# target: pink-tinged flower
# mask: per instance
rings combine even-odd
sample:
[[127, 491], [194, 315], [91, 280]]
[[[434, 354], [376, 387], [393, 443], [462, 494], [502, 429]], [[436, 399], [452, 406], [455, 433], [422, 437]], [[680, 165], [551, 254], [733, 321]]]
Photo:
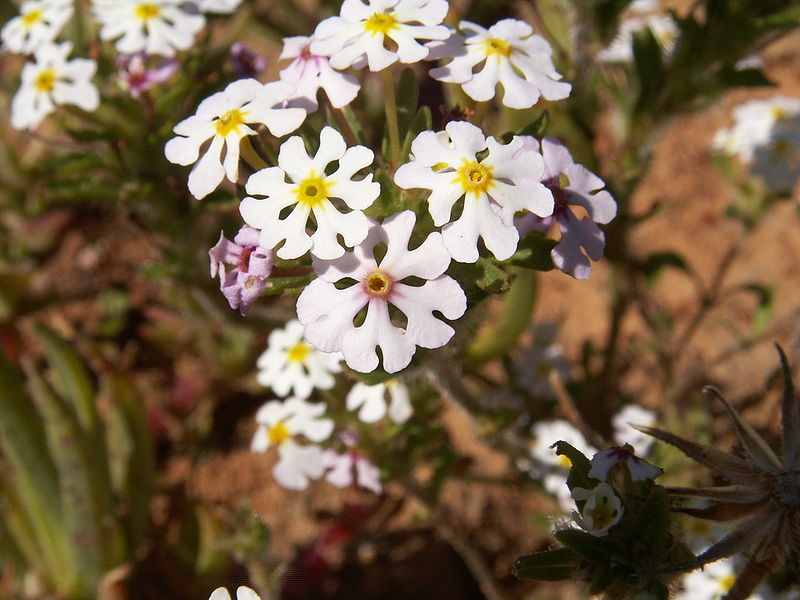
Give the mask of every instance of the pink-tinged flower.
[[[454, 121], [447, 124], [445, 132], [422, 131], [412, 143], [413, 161], [400, 166], [395, 175], [395, 182], [403, 189], [418, 188], [429, 189], [428, 208], [436, 226], [441, 226], [444, 245], [456, 261], [469, 263], [478, 260], [478, 239], [482, 238], [485, 245], [498, 260], [505, 260], [516, 252], [519, 234], [514, 225], [514, 215], [524, 209], [544, 218], [553, 213], [553, 195], [540, 181], [545, 173], [541, 155], [521, 138], [515, 137], [510, 143], [503, 145], [491, 137], [486, 138], [479, 128], [465, 121]], [[464, 197], [463, 213], [456, 221], [450, 222], [454, 204]], [[480, 160], [477, 155], [487, 150], [488, 154]]]
[[[458, 319], [466, 311], [466, 297], [456, 281], [443, 274], [450, 264], [450, 258], [442, 243], [440, 233], [431, 233], [419, 247], [409, 251], [408, 246], [416, 218], [413, 212], [405, 211], [387, 218], [382, 225], [372, 221], [367, 238], [352, 251], [338, 259], [326, 261], [313, 258], [313, 267], [319, 277], [302, 292], [297, 303], [298, 318], [306, 327], [305, 337], [309, 342], [324, 352], [341, 351], [348, 366], [357, 371], [370, 372], [378, 368], [379, 360], [376, 350], [380, 347], [384, 371], [392, 373], [399, 371], [409, 364], [417, 346], [434, 349], [444, 345], [453, 337], [454, 329], [433, 314], [436, 310], [449, 320]], [[389, 311], [390, 304], [405, 316], [405, 325], [394, 324]], [[386, 244], [386, 253], [380, 261], [374, 257], [374, 248]], [[365, 309], [363, 324], [356, 326], [353, 320]], [[412, 277], [425, 280], [422, 286], [414, 285], [407, 280]], [[349, 281], [354, 284], [338, 289]]]
[[254, 78], [265, 70], [266, 66], [266, 59], [262, 56], [249, 49], [246, 45], [240, 42], [236, 42], [231, 47], [229, 53], [229, 57], [234, 71], [238, 78]]
[[143, 53], [128, 55], [119, 55], [117, 62], [119, 78], [132, 97], [138, 99], [143, 93], [159, 84], [165, 83], [179, 68], [178, 62], [173, 59], [160, 60], [154, 68], [147, 68], [148, 56]]
[[312, 113], [318, 109], [317, 92], [322, 89], [334, 107], [340, 108], [349, 104], [356, 96], [360, 88], [359, 80], [352, 75], [338, 72], [331, 67], [328, 57], [313, 54], [310, 49], [313, 38], [304, 36], [284, 37], [284, 47], [279, 59], [293, 59], [290, 65], [280, 71], [280, 79], [295, 86], [295, 90], [290, 99], [290, 105], [301, 107]]
[[460, 84], [467, 95], [477, 101], [486, 101], [494, 98], [498, 84], [503, 87], [502, 103], [510, 108], [523, 109], [532, 107], [542, 96], [547, 100], [560, 100], [570, 96], [571, 84], [559, 81], [562, 77], [556, 70], [551, 58], [552, 50], [548, 42], [542, 37], [533, 33], [531, 26], [522, 21], [514, 19], [503, 19], [488, 29], [467, 21], [461, 21], [459, 27], [464, 36], [454, 32], [446, 42], [430, 42], [431, 58], [453, 58], [446, 66], [430, 69], [430, 76], [441, 81]]
[[[324, 404], [312, 404], [296, 398], [289, 398], [284, 401], [272, 401], [263, 405], [256, 414], [258, 427], [251, 443], [251, 451], [264, 453], [271, 447], [276, 447], [280, 458], [272, 471], [277, 482], [288, 489], [301, 490], [308, 486], [309, 480], [319, 478], [324, 474], [323, 451], [317, 444], [329, 438], [334, 428], [333, 421], [321, 417], [325, 410]], [[301, 436], [314, 444], [301, 444], [296, 439]]]
[[[447, 0], [367, 0], [367, 4], [359, 0], [344, 0], [339, 16], [331, 17], [319, 23], [314, 33], [310, 52], [317, 55], [330, 56], [330, 63], [335, 69], [358, 68], [368, 65], [371, 71], [381, 71], [398, 60], [403, 63], [416, 63], [428, 57], [429, 49], [416, 40], [443, 40], [449, 36], [448, 28], [441, 24], [448, 10]], [[390, 49], [386, 47], [387, 37], [390, 41]]]
[[584, 503], [579, 513], [573, 511], [573, 517], [577, 524], [588, 533], [597, 537], [604, 537], [611, 528], [619, 522], [624, 512], [624, 509], [620, 500], [616, 495], [613, 488], [606, 482], [602, 482], [591, 490], [577, 487], [572, 490], [572, 495], [575, 501]]
[[358, 485], [377, 494], [381, 493], [382, 489], [380, 470], [361, 453], [357, 450], [358, 436], [345, 432], [339, 436], [347, 447], [347, 451], [341, 454], [331, 450], [325, 450], [323, 454], [323, 464], [328, 471], [324, 478], [330, 483], [338, 487], [343, 488], [350, 486], [354, 480], [353, 474], [355, 470], [355, 480]]
[[285, 103], [293, 89], [291, 85], [284, 82], [274, 82], [263, 85], [254, 79], [241, 79], [231, 83], [223, 91], [215, 93], [201, 102], [195, 114], [177, 124], [174, 129], [177, 136], [168, 141], [165, 147], [166, 158], [171, 162], [185, 166], [195, 163], [188, 179], [189, 190], [195, 198], [201, 199], [210, 193], [226, 178], [232, 182], [237, 182], [241, 140], [256, 133], [255, 125], [262, 124], [274, 135], [280, 137], [297, 129], [306, 117], [306, 111], [300, 108], [284, 108]]
[[[616, 215], [616, 202], [609, 192], [603, 189], [605, 185], [604, 181], [580, 164], [575, 163], [568, 149], [555, 139], [547, 137], [542, 140], [541, 150], [544, 161], [544, 171], [541, 182], [550, 189], [555, 200], [555, 207], [551, 216], [542, 220], [541, 215], [526, 215], [518, 220], [517, 227], [523, 234], [534, 229], [546, 232], [555, 220], [558, 224], [561, 234], [560, 243], [551, 250], [551, 256], [556, 267], [578, 279], [587, 279], [591, 273], [590, 259], [596, 261], [602, 258], [605, 245], [604, 234], [597, 225], [609, 223]], [[539, 143], [533, 138], [525, 136], [526, 148], [539, 149]], [[580, 220], [574, 213], [572, 206], [582, 207], [588, 215]]]
[[[258, 231], [245, 225], [239, 231], [232, 242], [221, 233], [218, 243], [209, 250], [211, 278], [216, 277], [219, 273], [221, 290], [232, 309], [239, 309], [242, 315], [246, 316], [252, 303], [261, 295], [265, 288], [273, 266], [272, 252], [258, 245]], [[230, 271], [226, 271], [226, 264], [233, 267]]]
[[632, 481], [642, 481], [655, 478], [663, 474], [663, 470], [634, 455], [634, 448], [627, 444], [621, 447], [612, 447], [596, 452], [591, 461], [591, 469], [587, 475], [605, 482], [611, 469], [618, 463], [624, 463], [629, 470]]
[[[293, 136], [281, 145], [278, 157], [278, 166], [260, 170], [249, 178], [246, 187], [247, 193], [265, 198], [245, 197], [240, 204], [240, 212], [245, 222], [261, 231], [260, 242], [263, 247], [273, 248], [282, 243], [276, 254], [283, 259], [295, 259], [310, 251], [316, 258], [333, 259], [342, 256], [345, 251], [339, 240], [340, 235], [345, 244], [351, 247], [363, 241], [367, 234], [369, 223], [362, 211], [371, 205], [380, 193], [380, 184], [372, 181], [372, 173], [356, 180], [353, 175], [373, 163], [374, 153], [364, 146], [347, 147], [342, 134], [327, 125], [320, 133], [320, 146], [313, 158], [308, 155], [302, 137]], [[343, 214], [330, 199], [339, 199], [350, 211]], [[307, 234], [312, 212], [316, 229], [312, 235]], [[336, 162], [338, 166], [333, 173], [326, 174], [329, 165]], [[281, 216], [290, 206], [292, 211], [282, 219]]]

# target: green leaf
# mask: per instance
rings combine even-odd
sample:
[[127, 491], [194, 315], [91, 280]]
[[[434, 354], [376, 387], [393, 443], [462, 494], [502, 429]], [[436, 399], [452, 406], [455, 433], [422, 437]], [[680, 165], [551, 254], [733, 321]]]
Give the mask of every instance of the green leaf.
[[539, 271], [547, 271], [552, 270], [554, 266], [551, 255], [551, 251], [559, 242], [556, 240], [546, 238], [543, 233], [536, 231], [529, 233], [520, 239], [516, 253], [502, 263]]
[[641, 269], [649, 285], [654, 285], [665, 268], [670, 267], [689, 273], [689, 268], [687, 264], [681, 256], [674, 252], [667, 251], [650, 254], [640, 266]]
[[548, 111], [544, 110], [539, 116], [538, 118], [514, 132], [507, 132], [500, 136], [502, 142], [507, 144], [512, 140], [514, 136], [531, 136], [540, 139], [545, 135], [545, 132], [550, 121], [550, 116]]
[[749, 334], [751, 338], [757, 336], [763, 332], [769, 323], [772, 316], [774, 296], [774, 291], [772, 288], [753, 283], [742, 285], [739, 289], [753, 293], [757, 297], [758, 305], [753, 316], [753, 320]]
[[515, 562], [514, 575], [518, 578], [545, 581], [558, 581], [572, 579], [579, 561], [579, 556], [572, 550], [568, 548], [560, 548], [553, 550], [540, 552], [522, 557]]
[[664, 549], [669, 527], [669, 509], [667, 492], [662, 486], [654, 485], [650, 494], [637, 515], [633, 531], [639, 552], [635, 556], [631, 556], [632, 561], [645, 561], [651, 558], [660, 558], [664, 553]]
[[403, 69], [400, 76], [396, 95], [399, 132], [402, 140], [407, 135], [411, 124], [418, 111], [419, 87], [416, 74], [413, 69], [408, 67]]
[[432, 129], [432, 115], [429, 106], [421, 106], [408, 127], [403, 143], [402, 154], [405, 159], [409, 156], [412, 142], [420, 132]]
[[609, 546], [605, 538], [597, 537], [593, 536], [588, 533], [574, 529], [567, 529], [555, 532], [555, 537], [565, 546], [571, 550], [580, 557], [596, 565], [603, 565], [607, 563], [609, 556]]
[[474, 263], [464, 263], [452, 262], [449, 271], [451, 275], [467, 286], [475, 286], [486, 293], [493, 294], [501, 293], [507, 291], [511, 282], [511, 276], [486, 258], [481, 257]]
[[267, 286], [263, 295], [276, 295], [280, 294], [295, 295], [301, 293], [304, 288], [316, 278], [313, 274], [303, 276], [272, 278], [268, 279]]
[[639, 82], [639, 94], [634, 111], [642, 115], [654, 107], [666, 83], [666, 69], [661, 48], [652, 32], [648, 27], [633, 33], [633, 42], [634, 62]]

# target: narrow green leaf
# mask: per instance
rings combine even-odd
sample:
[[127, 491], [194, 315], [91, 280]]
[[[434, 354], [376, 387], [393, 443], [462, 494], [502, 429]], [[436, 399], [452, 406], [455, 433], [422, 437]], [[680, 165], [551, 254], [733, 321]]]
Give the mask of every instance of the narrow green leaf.
[[417, 114], [418, 110], [419, 87], [416, 74], [412, 68], [405, 68], [401, 73], [397, 89], [397, 104], [399, 132], [402, 140], [408, 134], [410, 125]]
[[633, 42], [634, 62], [639, 82], [639, 94], [634, 111], [640, 114], [645, 113], [656, 105], [657, 100], [665, 85], [666, 79], [666, 69], [661, 49], [655, 37], [648, 27], [633, 33]]
[[579, 556], [572, 550], [568, 548], [560, 548], [553, 550], [540, 552], [522, 557], [515, 562], [514, 573], [517, 578], [545, 581], [558, 581], [572, 579], [579, 561]]
[[568, 529], [555, 532], [555, 537], [565, 546], [582, 558], [596, 565], [602, 565], [607, 563], [609, 557], [608, 552], [609, 548], [604, 538], [592, 536], [588, 533], [574, 529]]
[[556, 240], [546, 238], [541, 232], [535, 231], [529, 233], [520, 239], [515, 254], [511, 257], [501, 263], [539, 271], [547, 271], [552, 270], [554, 266], [551, 255], [551, 251], [559, 242]]

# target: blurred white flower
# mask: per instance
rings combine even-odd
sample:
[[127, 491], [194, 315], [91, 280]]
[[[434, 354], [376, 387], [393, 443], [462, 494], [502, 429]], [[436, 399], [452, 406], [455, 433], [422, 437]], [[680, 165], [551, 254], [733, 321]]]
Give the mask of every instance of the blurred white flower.
[[307, 399], [315, 389], [330, 389], [336, 384], [332, 374], [341, 372], [341, 353], [324, 353], [309, 345], [304, 339], [304, 326], [293, 319], [282, 329], [273, 330], [269, 336], [267, 349], [258, 359], [256, 364], [258, 368], [257, 380], [261, 384], [272, 389], [280, 398], [290, 394], [301, 399]]
[[131, 54], [142, 52], [152, 55], [173, 56], [176, 50], [185, 50], [193, 45], [196, 33], [205, 25], [205, 16], [184, 10], [185, 0], [92, 0], [94, 17], [101, 23], [100, 38], [107, 41], [115, 40], [115, 47], [120, 53]]
[[238, 8], [242, 1], [243, 0], [198, 0], [198, 9], [203, 12], [212, 13], [228, 14], [233, 12]]
[[[241, 215], [247, 224], [261, 231], [260, 245], [268, 249], [283, 243], [276, 253], [282, 259], [295, 259], [309, 251], [316, 257], [324, 259], [340, 258], [346, 251], [337, 238], [341, 235], [345, 244], [351, 247], [364, 241], [370, 224], [361, 210], [368, 208], [380, 194], [380, 184], [372, 181], [372, 173], [360, 179], [353, 179], [354, 174], [373, 163], [373, 151], [363, 146], [347, 147], [342, 135], [328, 125], [320, 132], [320, 146], [313, 158], [308, 155], [302, 138], [294, 135], [281, 145], [278, 157], [278, 166], [260, 170], [249, 178], [246, 187], [247, 194], [263, 196], [265, 198], [245, 197], [240, 204]], [[307, 233], [312, 213], [316, 230], [311, 236]], [[334, 173], [326, 174], [326, 170], [335, 161], [338, 166]], [[345, 205], [349, 212], [341, 212], [332, 199]], [[281, 220], [281, 214], [290, 207], [292, 211]]]
[[383, 489], [379, 469], [364, 456], [354, 450], [349, 450], [342, 455], [332, 450], [326, 450], [323, 454], [323, 465], [327, 472], [325, 476], [326, 481], [340, 488], [348, 487], [354, 482], [353, 474], [355, 470], [355, 480], [358, 485], [379, 495]]
[[[298, 128], [305, 118], [307, 112], [300, 108], [284, 108], [283, 105], [293, 89], [290, 84], [283, 82], [274, 82], [263, 85], [254, 79], [241, 79], [231, 83], [223, 91], [215, 93], [201, 102], [195, 114], [177, 124], [174, 129], [177, 136], [168, 141], [165, 147], [166, 158], [171, 162], [185, 166], [195, 163], [188, 179], [189, 190], [195, 198], [201, 199], [213, 191], [225, 177], [232, 182], [236, 182], [238, 178], [240, 147], [243, 138], [255, 134], [256, 130], [247, 125], [264, 124], [273, 135], [280, 137]], [[204, 154], [200, 158], [200, 153], [204, 148]]]
[[[373, 423], [378, 421], [388, 414], [389, 418], [396, 423], [404, 423], [413, 413], [413, 408], [410, 401], [407, 387], [397, 379], [392, 379], [383, 383], [372, 385], [368, 385], [362, 382], [356, 383], [349, 392], [346, 399], [346, 405], [348, 410], [352, 411], [360, 409], [358, 415], [359, 419], [366, 423]], [[388, 410], [386, 399], [387, 392], [390, 399]]]
[[90, 59], [76, 58], [69, 61], [67, 59], [72, 47], [68, 41], [59, 45], [46, 44], [38, 48], [34, 55], [35, 62], [25, 64], [21, 76], [21, 86], [11, 101], [11, 125], [17, 129], [34, 129], [49, 114], [54, 111], [57, 105], [72, 104], [86, 111], [94, 111], [99, 105], [99, 92], [91, 80], [96, 71], [96, 62]]
[[550, 374], [555, 371], [560, 377], [563, 382], [569, 380], [570, 363], [564, 353], [563, 346], [555, 341], [557, 333], [557, 326], [553, 323], [540, 323], [533, 327], [533, 345], [524, 351], [514, 365], [514, 369], [518, 382], [531, 397], [554, 399], [556, 395], [550, 382]]
[[733, 119], [733, 125], [729, 128], [725, 128], [717, 131], [712, 142], [712, 149], [730, 155], [737, 155], [743, 162], [747, 163], [753, 160], [757, 149], [769, 144], [772, 138], [776, 123], [785, 119], [794, 117], [800, 113], [800, 98], [781, 96], [775, 96], [770, 98], [751, 100], [739, 105], [732, 111]]
[[656, 413], [634, 404], [629, 404], [622, 408], [611, 420], [614, 440], [620, 446], [630, 444], [640, 455], [644, 456], [648, 454], [654, 443], [653, 438], [631, 427], [629, 423], [651, 427], [656, 425], [657, 417]]
[[[674, 594], [674, 600], [722, 600], [733, 585], [739, 571], [734, 558], [728, 558], [719, 561], [707, 564], [702, 568], [691, 572], [684, 576], [682, 580], [683, 590]], [[762, 598], [757, 592], [749, 596], [749, 600], [758, 600]]]
[[589, 534], [599, 537], [607, 535], [609, 529], [618, 523], [622, 517], [624, 509], [620, 500], [616, 495], [613, 488], [606, 482], [602, 482], [591, 490], [577, 487], [572, 490], [572, 495], [576, 502], [585, 502], [580, 512], [573, 512], [573, 517], [577, 524]]
[[599, 62], [629, 62], [633, 60], [633, 34], [648, 27], [664, 53], [670, 54], [677, 39], [679, 31], [674, 21], [669, 15], [653, 14], [645, 17], [630, 18], [622, 21], [617, 35], [610, 45], [599, 52], [596, 57]]
[[[696, 554], [700, 554], [717, 542], [728, 532], [728, 529], [719, 523], [706, 519], [697, 518], [685, 515], [680, 519], [683, 526], [684, 540], [689, 548]], [[697, 501], [696, 505], [701, 502]]]
[[330, 56], [330, 63], [335, 69], [358, 68], [368, 65], [371, 71], [381, 71], [397, 61], [404, 63], [415, 63], [428, 57], [429, 50], [416, 40], [440, 40], [449, 37], [448, 29], [441, 24], [448, 10], [447, 0], [369, 0], [365, 3], [360, 0], [344, 0], [339, 16], [330, 17], [319, 23], [314, 33], [310, 51], [315, 55]]
[[0, 32], [0, 39], [4, 49], [17, 53], [30, 54], [55, 41], [62, 29], [73, 13], [73, 0], [25, 0], [20, 7], [20, 14], [7, 22]]
[[774, 125], [771, 132], [769, 141], [765, 144], [756, 148], [752, 165], [749, 172], [762, 178], [769, 189], [775, 192], [784, 193], [792, 192], [800, 176], [800, 114], [779, 119]]
[[[442, 239], [449, 253], [456, 261], [470, 263], [478, 260], [478, 239], [482, 238], [485, 245], [498, 260], [505, 260], [516, 252], [519, 235], [513, 223], [516, 212], [526, 210], [543, 217], [553, 213], [553, 195], [540, 181], [544, 168], [542, 157], [534, 150], [525, 146], [522, 138], [516, 136], [509, 144], [501, 144], [492, 137], [485, 137], [481, 129], [465, 121], [451, 121], [444, 132], [423, 131], [412, 142], [413, 161], [400, 166], [394, 175], [395, 183], [403, 189], [418, 188], [429, 189], [428, 209], [436, 226], [442, 226]], [[453, 205], [464, 197], [463, 212], [457, 220], [451, 222]], [[477, 155], [487, 150], [486, 156], [480, 160]]]
[[[236, 596], [237, 600], [261, 600], [260, 596], [255, 591], [248, 587], [245, 586], [241, 586], [237, 588]], [[208, 600], [231, 600], [231, 597], [227, 589], [221, 587], [214, 590]]]
[[522, 21], [514, 19], [504, 19], [487, 29], [468, 21], [461, 21], [459, 27], [463, 35], [454, 32], [446, 42], [430, 42], [431, 58], [453, 58], [446, 66], [430, 69], [430, 76], [440, 81], [460, 84], [468, 96], [477, 101], [487, 101], [494, 97], [498, 83], [503, 87], [502, 103], [510, 108], [523, 109], [532, 107], [542, 96], [547, 100], [560, 100], [570, 96], [571, 84], [559, 81], [562, 77], [556, 70], [551, 58], [552, 50], [548, 42], [542, 37], [533, 33], [531, 26]]

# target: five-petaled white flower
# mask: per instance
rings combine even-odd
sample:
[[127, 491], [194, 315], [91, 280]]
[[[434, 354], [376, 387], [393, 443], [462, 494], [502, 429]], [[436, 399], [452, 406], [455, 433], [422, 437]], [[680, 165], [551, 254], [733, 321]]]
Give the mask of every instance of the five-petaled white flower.
[[571, 84], [560, 81], [561, 76], [556, 70], [551, 58], [552, 50], [548, 42], [541, 36], [534, 34], [530, 24], [514, 19], [504, 19], [487, 29], [468, 21], [461, 21], [459, 27], [464, 35], [454, 32], [445, 43], [431, 42], [431, 58], [452, 58], [451, 62], [442, 67], [431, 69], [430, 76], [441, 81], [460, 84], [466, 93], [476, 101], [486, 101], [494, 98], [498, 84], [503, 87], [502, 103], [510, 108], [521, 109], [530, 108], [542, 97], [548, 100], [560, 100], [570, 96]]
[[[368, 219], [361, 211], [371, 205], [380, 193], [380, 184], [372, 181], [372, 173], [359, 180], [352, 179], [355, 173], [371, 164], [375, 154], [364, 146], [347, 147], [341, 134], [327, 125], [320, 134], [320, 146], [313, 159], [308, 155], [301, 137], [293, 136], [281, 145], [278, 157], [278, 166], [260, 170], [249, 178], [246, 187], [247, 194], [266, 196], [262, 199], [247, 196], [240, 204], [241, 215], [247, 224], [261, 231], [260, 244], [271, 249], [284, 242], [275, 254], [284, 259], [295, 259], [309, 251], [318, 258], [333, 259], [342, 256], [345, 251], [337, 237], [341, 235], [346, 245], [351, 247], [363, 241], [369, 227]], [[310, 236], [306, 231], [312, 213], [317, 230]], [[331, 200], [337, 199], [351, 211], [343, 213]], [[329, 175], [324, 172], [335, 160], [338, 164], [337, 170]], [[280, 218], [281, 213], [292, 205], [291, 211], [284, 219]]]
[[712, 143], [712, 149], [731, 155], [738, 155], [743, 162], [750, 162], [754, 157], [757, 149], [770, 144], [776, 123], [794, 117], [800, 113], [800, 98], [781, 96], [775, 96], [767, 98], [751, 100], [736, 107], [732, 112], [734, 121], [732, 127], [720, 130], [716, 133]]
[[621, 520], [624, 510], [621, 502], [612, 488], [608, 483], [602, 482], [591, 490], [577, 487], [572, 490], [572, 496], [576, 502], [584, 503], [579, 513], [573, 511], [573, 517], [578, 525], [593, 536], [600, 537], [607, 535], [608, 531]]
[[73, 14], [73, 0], [27, 0], [20, 6], [20, 14], [6, 23], [0, 32], [0, 38], [5, 49], [14, 52], [28, 54], [35, 52], [44, 45], [52, 43]]
[[[397, 61], [405, 63], [415, 63], [428, 57], [429, 50], [416, 40], [443, 40], [449, 36], [448, 28], [441, 24], [448, 10], [447, 0], [367, 0], [366, 4], [360, 0], [344, 0], [339, 16], [330, 17], [319, 24], [314, 32], [311, 53], [330, 57], [330, 63], [335, 69], [361, 68], [367, 63], [371, 71], [380, 71]], [[395, 49], [386, 48], [386, 38], [390, 39]]]
[[[596, 261], [603, 257], [606, 237], [597, 225], [609, 223], [616, 215], [616, 202], [608, 191], [604, 190], [605, 182], [582, 165], [575, 163], [568, 149], [554, 138], [545, 137], [540, 146], [544, 163], [544, 171], [541, 181], [552, 193], [555, 200], [555, 207], [551, 217], [541, 219], [539, 215], [526, 215], [518, 221], [517, 227], [523, 233], [532, 229], [547, 231], [555, 220], [558, 224], [561, 235], [560, 243], [551, 250], [551, 257], [556, 267], [578, 279], [587, 279], [591, 273], [590, 258]], [[524, 136], [526, 146], [538, 151], [539, 144], [535, 138]], [[589, 215], [581, 219], [574, 214], [572, 206], [579, 207]]]
[[201, 14], [194, 14], [184, 10], [184, 0], [93, 0], [93, 13], [101, 25], [100, 36], [102, 40], [115, 40], [115, 47], [120, 53], [129, 54], [144, 52], [150, 55], [174, 56], [176, 50], [186, 50], [193, 44], [196, 34], [205, 24], [205, 17]]
[[[232, 182], [236, 182], [238, 174], [240, 147], [243, 138], [255, 134], [256, 130], [247, 125], [264, 124], [272, 134], [279, 137], [294, 131], [305, 120], [306, 112], [300, 108], [282, 108], [293, 87], [285, 82], [274, 82], [263, 85], [254, 79], [242, 79], [229, 84], [223, 91], [215, 93], [201, 102], [195, 114], [177, 124], [173, 130], [178, 136], [168, 141], [165, 147], [165, 155], [170, 162], [182, 165], [196, 163], [188, 178], [188, 188], [195, 198], [201, 199], [213, 191], [225, 177]], [[198, 160], [201, 150], [210, 139], [211, 141], [202, 157]]]
[[[260, 596], [255, 591], [248, 587], [244, 586], [238, 586], [236, 593], [237, 600], [261, 600]], [[213, 591], [209, 599], [210, 600], [231, 600], [231, 597], [227, 589], [220, 587]]]
[[[410, 402], [408, 388], [397, 379], [393, 379], [374, 385], [369, 385], [362, 382], [356, 383], [349, 392], [346, 399], [346, 408], [351, 411], [359, 409], [358, 418], [365, 423], [373, 423], [378, 421], [388, 414], [389, 418], [396, 423], [405, 423], [414, 411]], [[388, 410], [386, 399], [387, 391], [390, 399]]]
[[[289, 489], [300, 490], [307, 488], [310, 479], [319, 479], [324, 472], [323, 450], [316, 444], [329, 438], [334, 428], [334, 423], [331, 419], [320, 418], [325, 411], [325, 404], [312, 404], [297, 398], [289, 398], [284, 401], [271, 401], [262, 406], [255, 415], [258, 426], [251, 443], [251, 451], [264, 453], [271, 447], [277, 447], [279, 459], [273, 470], [273, 475], [278, 483]], [[314, 444], [299, 444], [295, 436], [302, 436]]]
[[633, 481], [642, 481], [655, 478], [663, 474], [663, 470], [652, 465], [643, 459], [635, 455], [633, 447], [628, 444], [620, 447], [615, 446], [596, 452], [591, 460], [591, 466], [588, 476], [605, 482], [612, 468], [619, 463], [623, 463], [627, 468]]
[[299, 106], [312, 113], [318, 109], [317, 93], [321, 87], [333, 106], [339, 108], [349, 104], [356, 96], [360, 88], [359, 80], [352, 75], [338, 72], [331, 67], [328, 57], [311, 54], [310, 47], [312, 38], [305, 36], [284, 37], [284, 46], [279, 59], [293, 59], [290, 65], [280, 71], [280, 79], [296, 86], [289, 102], [291, 106]]
[[257, 360], [258, 373], [257, 380], [263, 385], [269, 387], [281, 398], [290, 394], [301, 399], [307, 399], [315, 389], [331, 389], [336, 382], [332, 374], [342, 371], [339, 362], [342, 356], [338, 353], [322, 353], [303, 340], [304, 327], [297, 320], [292, 320], [282, 329], [273, 330], [269, 336], [267, 349]]
[[[319, 277], [302, 292], [297, 303], [298, 320], [306, 326], [305, 338], [312, 344], [326, 352], [341, 351], [348, 366], [357, 371], [370, 372], [378, 368], [379, 358], [376, 349], [380, 348], [384, 370], [391, 373], [399, 371], [409, 364], [417, 346], [434, 349], [444, 345], [453, 337], [454, 329], [433, 314], [436, 310], [447, 319], [458, 319], [466, 311], [466, 297], [457, 282], [444, 274], [450, 263], [450, 257], [442, 244], [440, 233], [431, 233], [419, 247], [409, 251], [408, 246], [416, 219], [413, 212], [405, 211], [387, 218], [381, 225], [374, 221], [364, 242], [340, 258], [328, 262], [313, 258], [313, 267]], [[390, 304], [405, 316], [405, 324], [394, 324], [390, 312]], [[376, 246], [385, 244], [386, 252], [381, 260], [374, 256]], [[355, 326], [354, 319], [366, 308], [363, 322]], [[422, 286], [412, 285], [410, 278], [426, 280]], [[339, 289], [337, 283], [346, 285], [349, 280], [353, 285]]]
[[[441, 226], [444, 245], [456, 261], [469, 263], [478, 260], [478, 237], [483, 238], [484, 244], [498, 260], [505, 260], [516, 252], [519, 235], [513, 223], [515, 213], [526, 210], [545, 218], [553, 213], [553, 195], [540, 181], [544, 168], [542, 158], [535, 149], [526, 147], [522, 138], [516, 137], [505, 146], [491, 137], [486, 138], [478, 127], [463, 121], [452, 121], [446, 125], [446, 132], [422, 131], [411, 144], [413, 160], [399, 167], [395, 174], [395, 182], [403, 189], [416, 188], [431, 189], [427, 206], [436, 226]], [[456, 221], [450, 223], [453, 206], [460, 198], [464, 198], [463, 212]], [[488, 149], [488, 154], [481, 160], [476, 156]]]
[[91, 79], [96, 70], [96, 64], [94, 60], [79, 58], [67, 61], [72, 46], [68, 41], [59, 45], [47, 44], [39, 48], [34, 55], [35, 62], [26, 64], [22, 71], [20, 88], [12, 100], [11, 107], [11, 125], [17, 129], [33, 129], [49, 114], [54, 111], [56, 105], [73, 104], [87, 111], [94, 111], [99, 106], [99, 94]]

